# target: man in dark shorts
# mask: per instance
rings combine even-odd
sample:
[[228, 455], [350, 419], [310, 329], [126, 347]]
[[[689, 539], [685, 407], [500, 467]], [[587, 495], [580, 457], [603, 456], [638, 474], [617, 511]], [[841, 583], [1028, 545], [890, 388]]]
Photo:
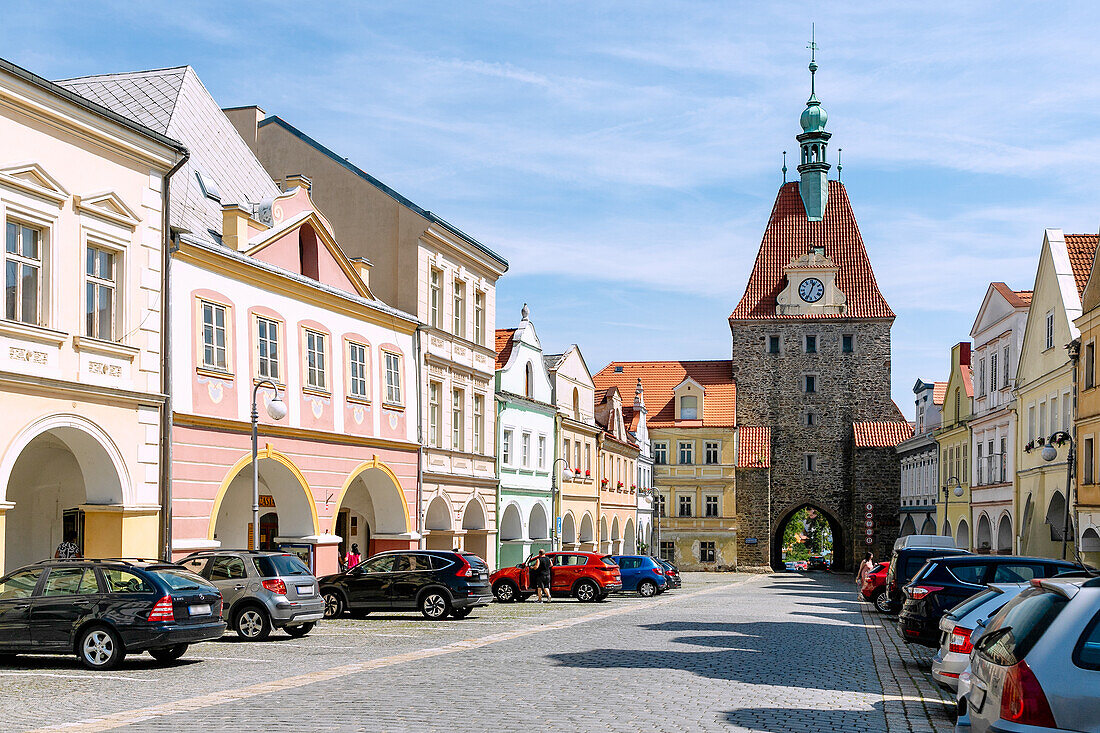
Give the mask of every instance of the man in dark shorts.
[[537, 597], [540, 603], [551, 603], [550, 585], [551, 573], [551, 561], [544, 550], [540, 550], [537, 556], [533, 557], [528, 561], [529, 573], [531, 584], [535, 586]]

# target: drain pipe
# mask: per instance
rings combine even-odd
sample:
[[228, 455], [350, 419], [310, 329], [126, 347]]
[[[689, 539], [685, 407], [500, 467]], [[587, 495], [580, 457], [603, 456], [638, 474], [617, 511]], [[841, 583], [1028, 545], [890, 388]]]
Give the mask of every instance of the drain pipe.
[[416, 491], [418, 547], [425, 550], [423, 498], [423, 468], [424, 452], [422, 394], [422, 362], [421, 337], [423, 325], [419, 323], [414, 332], [414, 347], [416, 358], [417, 429], [417, 484]]
[[171, 323], [170, 268], [177, 239], [172, 235], [170, 205], [171, 200], [170, 183], [172, 176], [180, 170], [190, 158], [190, 153], [183, 145], [176, 148], [182, 157], [162, 178], [162, 224], [164, 235], [164, 244], [162, 256], [161, 295], [161, 390], [165, 400], [161, 403], [160, 428], [160, 479], [161, 529], [160, 546], [163, 560], [170, 561], [172, 557], [172, 437], [173, 418], [171, 358]]

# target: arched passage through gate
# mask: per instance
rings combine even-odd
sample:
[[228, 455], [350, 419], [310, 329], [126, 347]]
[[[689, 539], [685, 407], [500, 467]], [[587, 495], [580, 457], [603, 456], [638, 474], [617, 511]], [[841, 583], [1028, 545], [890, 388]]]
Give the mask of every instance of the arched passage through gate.
[[841, 525], [833, 516], [819, 507], [809, 504], [803, 504], [789, 510], [776, 525], [771, 548], [771, 560], [773, 568], [782, 570], [786, 560], [801, 560], [813, 555], [822, 555], [831, 561], [835, 569], [846, 569], [847, 560], [845, 550], [847, 546]]

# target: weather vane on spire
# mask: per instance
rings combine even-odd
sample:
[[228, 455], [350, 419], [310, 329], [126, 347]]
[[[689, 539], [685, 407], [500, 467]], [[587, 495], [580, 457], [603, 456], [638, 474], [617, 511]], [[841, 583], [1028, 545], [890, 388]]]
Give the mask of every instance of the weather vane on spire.
[[787, 151], [783, 151], [783, 163], [782, 167], [783, 183], [785, 184], [787, 181], [787, 174], [788, 170], [787, 165]]
[[816, 51], [818, 47], [816, 43], [816, 39], [815, 24], [812, 23], [811, 28], [811, 41], [807, 46], [811, 51], [811, 61], [808, 68], [811, 72], [811, 98], [815, 97], [815, 74], [818, 67], [816, 63]]

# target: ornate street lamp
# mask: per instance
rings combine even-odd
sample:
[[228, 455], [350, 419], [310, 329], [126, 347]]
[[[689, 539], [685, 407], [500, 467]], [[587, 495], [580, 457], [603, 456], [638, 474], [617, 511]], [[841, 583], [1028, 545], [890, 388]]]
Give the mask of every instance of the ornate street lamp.
[[288, 411], [286, 404], [280, 399], [278, 386], [274, 382], [265, 379], [258, 382], [253, 389], [251, 412], [252, 466], [252, 513], [253, 517], [252, 550], [259, 550], [259, 499], [258, 476], [258, 414], [257, 403], [258, 391], [261, 386], [268, 385], [274, 390], [275, 394], [268, 402], [266, 408], [270, 417], [275, 420], [280, 420], [286, 416]]
[[556, 466], [558, 462], [562, 462], [565, 466], [566, 472], [570, 471], [568, 460], [562, 456], [554, 460], [551, 467], [552, 493], [552, 507], [551, 550], [560, 550], [560, 538], [558, 534], [559, 509], [557, 473]]
[[1041, 456], [1045, 462], [1053, 462], [1058, 456], [1058, 447], [1068, 443], [1067, 462], [1067, 474], [1064, 521], [1062, 544], [1062, 559], [1066, 561], [1068, 553], [1067, 543], [1070, 530], [1070, 509], [1073, 484], [1073, 477], [1075, 457], [1075, 445], [1072, 437], [1067, 431], [1056, 431], [1046, 440], [1041, 452]]
[[949, 514], [948, 514], [950, 495], [950, 487], [952, 482], [956, 483], [953, 492], [956, 497], [961, 497], [964, 492], [963, 488], [957, 478], [953, 476], [947, 480], [946, 484], [942, 488], [943, 495], [945, 500], [944, 505], [945, 509], [943, 525], [944, 532], [944, 536], [949, 536], [947, 531], [949, 526], [948, 521]]

